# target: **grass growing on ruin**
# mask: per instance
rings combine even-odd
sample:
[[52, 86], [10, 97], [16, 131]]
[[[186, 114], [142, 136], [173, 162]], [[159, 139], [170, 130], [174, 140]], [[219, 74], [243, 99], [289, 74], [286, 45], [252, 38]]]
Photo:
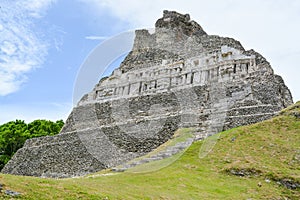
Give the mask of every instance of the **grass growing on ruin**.
[[136, 159], [137, 160], [144, 158], [149, 157], [152, 155], [156, 154], [161, 151], [166, 149], [168, 147], [173, 146], [180, 142], [183, 142], [190, 138], [192, 138], [195, 136], [193, 135], [194, 129], [192, 128], [184, 128], [177, 130], [174, 134], [172, 138], [168, 141], [161, 145], [157, 148], [151, 152], [147, 154], [146, 155]]
[[[160, 146], [158, 148], [142, 157], [133, 160], [133, 161], [149, 157], [151, 157], [151, 155], [154, 155], [168, 148], [169, 147], [174, 146], [179, 143], [187, 141], [189, 139], [193, 139], [194, 137], [193, 133], [195, 129], [191, 128], [183, 128], [176, 131], [171, 139]], [[129, 168], [127, 171], [131, 173], [143, 173], [156, 171], [168, 166], [173, 163], [183, 155], [186, 149], [171, 157], [162, 160], [146, 163], [142, 165], [139, 165], [133, 168]]]
[[[199, 150], [204, 142], [196, 142], [178, 159], [170, 165], [157, 171], [146, 173], [113, 173], [108, 170], [86, 177], [58, 180], [16, 176], [0, 174], [0, 183], [5, 184], [4, 188], [22, 192], [22, 199], [284, 199], [284, 197], [291, 199], [300, 199], [300, 189], [290, 190], [276, 183], [281, 180], [289, 180], [300, 183], [300, 118], [296, 118], [300, 112], [300, 101], [296, 105], [283, 111], [280, 116], [264, 122], [248, 126], [236, 128], [228, 131], [222, 132], [211, 152], [203, 158], [199, 158]], [[242, 177], [232, 175], [233, 171], [246, 175]]]

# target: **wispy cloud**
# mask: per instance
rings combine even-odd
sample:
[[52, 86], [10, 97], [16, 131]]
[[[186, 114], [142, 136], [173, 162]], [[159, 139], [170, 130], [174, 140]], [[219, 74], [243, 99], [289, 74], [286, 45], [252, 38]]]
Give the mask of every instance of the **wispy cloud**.
[[108, 38], [107, 36], [86, 36], [85, 39], [92, 40], [104, 40]]
[[5, 0], [0, 2], [1, 9], [0, 10], [0, 97], [17, 91], [23, 83], [27, 80], [26, 73], [30, 72], [33, 69], [42, 65], [47, 54], [47, 45], [34, 30], [34, 24], [35, 20], [39, 19], [54, 1], [55, 0], [42, 0], [38, 1], [34, 0], [21, 0], [13, 1]]
[[28, 12], [27, 14], [32, 17], [37, 18], [43, 17], [47, 10], [53, 3], [57, 2], [57, 0], [21, 0], [17, 2], [17, 5], [22, 7], [22, 8]]

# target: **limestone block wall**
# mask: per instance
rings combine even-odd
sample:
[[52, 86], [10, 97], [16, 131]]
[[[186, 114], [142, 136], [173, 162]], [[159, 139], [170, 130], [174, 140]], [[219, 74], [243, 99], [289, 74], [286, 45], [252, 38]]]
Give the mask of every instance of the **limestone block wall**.
[[51, 137], [47, 137], [35, 138], [27, 141], [22, 149], [21, 148], [14, 156], [22, 159], [13, 159], [3, 168], [3, 173], [8, 173], [20, 175], [51, 177], [66, 177], [83, 175], [121, 164], [129, 160], [149, 152], [157, 147], [171, 138], [180, 125], [179, 104], [173, 94], [164, 93], [158, 95], [142, 96], [131, 98], [125, 101], [117, 100], [110, 102], [85, 104], [74, 109], [68, 120], [61, 134]]
[[132, 96], [162, 92], [169, 90], [176, 87], [191, 87], [199, 85], [204, 85], [210, 82], [225, 82], [248, 77], [250, 74], [261, 70], [258, 69], [254, 55], [243, 55], [240, 50], [226, 46], [221, 46], [221, 49], [208, 52], [204, 52], [199, 55], [180, 62], [173, 62], [166, 60], [163, 61], [164, 65], [156, 65], [144, 67], [123, 73], [119, 73], [119, 69], [110, 77], [102, 81], [94, 90], [94, 94], [88, 96], [94, 99], [86, 99], [79, 104], [95, 100], [99, 101], [107, 99], [128, 97]]

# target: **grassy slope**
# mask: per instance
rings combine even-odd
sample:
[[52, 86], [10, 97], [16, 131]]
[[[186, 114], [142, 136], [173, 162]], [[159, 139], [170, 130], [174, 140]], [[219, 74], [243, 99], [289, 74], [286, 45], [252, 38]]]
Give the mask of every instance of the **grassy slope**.
[[[280, 116], [264, 122], [248, 126], [237, 128], [220, 133], [218, 141], [212, 151], [205, 157], [200, 159], [198, 155], [203, 142], [196, 142], [175, 162], [169, 166], [157, 171], [146, 173], [116, 173], [110, 176], [103, 176], [103, 174], [112, 173], [108, 171], [99, 173], [92, 176], [79, 178], [58, 180], [16, 176], [0, 174], [0, 183], [4, 184], [6, 189], [10, 189], [23, 193], [22, 198], [33, 199], [144, 199], [283, 199], [287, 197], [291, 199], [300, 199], [300, 189], [290, 190], [278, 185], [275, 180], [286, 178], [300, 183], [300, 119], [293, 116], [295, 112], [300, 114], [300, 101], [291, 108], [284, 110]], [[227, 173], [232, 169], [258, 172], [249, 176], [240, 177]], [[271, 183], [264, 180], [270, 179]]]

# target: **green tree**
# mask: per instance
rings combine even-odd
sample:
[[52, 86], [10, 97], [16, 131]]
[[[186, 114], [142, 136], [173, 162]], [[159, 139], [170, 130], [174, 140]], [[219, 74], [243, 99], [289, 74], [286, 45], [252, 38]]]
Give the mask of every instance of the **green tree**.
[[26, 140], [31, 138], [58, 134], [65, 123], [61, 120], [54, 122], [47, 120], [36, 120], [28, 124], [27, 124], [22, 120], [15, 120], [17, 121], [12, 121], [4, 124], [0, 126], [0, 168], [1, 170], [4, 166], [11, 158], [17, 150], [23, 146]]

